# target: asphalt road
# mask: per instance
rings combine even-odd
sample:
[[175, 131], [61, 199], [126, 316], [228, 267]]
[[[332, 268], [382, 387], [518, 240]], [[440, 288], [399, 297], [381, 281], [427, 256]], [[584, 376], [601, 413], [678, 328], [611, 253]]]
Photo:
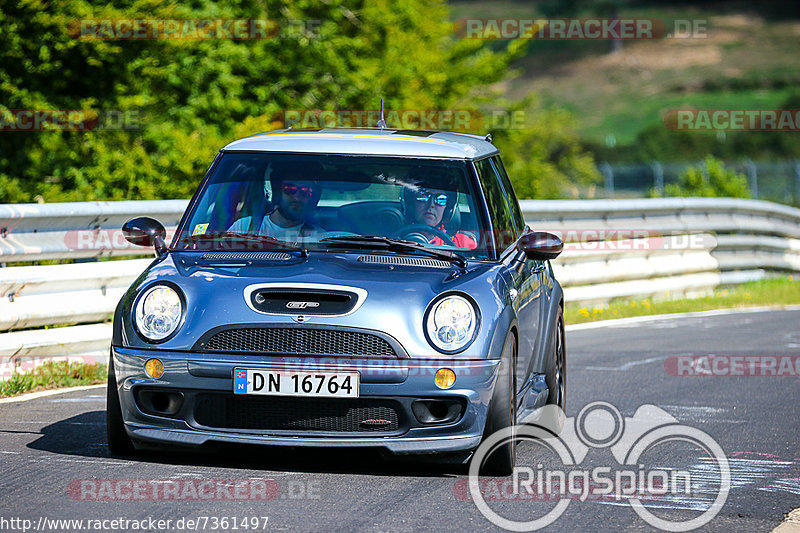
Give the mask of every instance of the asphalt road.
[[[22, 531], [23, 518], [41, 530], [75, 531], [78, 524], [54, 524], [49, 520], [84, 519], [84, 527], [100, 526], [106, 531], [152, 530], [233, 530], [254, 531], [471, 531], [498, 530], [467, 496], [465, 469], [404, 461], [389, 461], [376, 453], [360, 451], [311, 451], [256, 448], [223, 448], [212, 453], [144, 455], [133, 460], [109, 457], [104, 442], [104, 389], [98, 388], [0, 405], [0, 531]], [[800, 507], [800, 464], [798, 406], [800, 379], [796, 375], [679, 377], [666, 361], [670, 356], [707, 355], [755, 356], [800, 354], [800, 311], [772, 311], [662, 320], [568, 332], [568, 416], [575, 416], [587, 403], [606, 400], [628, 418], [642, 405], [652, 404], [668, 412], [684, 425], [704, 431], [722, 447], [730, 463], [731, 491], [719, 514], [701, 529], [713, 531], [771, 531], [791, 509]], [[666, 520], [687, 520], [701, 514], [718, 484], [708, 480], [716, 471], [691, 448], [666, 448], [650, 459], [665, 469], [687, 470], [702, 487], [684, 498], [652, 498], [650, 510]], [[636, 514], [625, 499], [602, 498], [572, 499], [563, 513], [546, 531], [645, 531], [655, 529]], [[516, 520], [540, 518], [554, 502], [512, 500], [489, 503], [493, 511]], [[532, 466], [551, 461], [537, 444], [527, 442], [520, 445], [518, 464]], [[592, 467], [615, 464], [607, 447], [589, 451], [583, 463]], [[167, 482], [179, 495], [180, 501], [164, 501]], [[100, 519], [125, 519], [141, 523], [88, 522]]]

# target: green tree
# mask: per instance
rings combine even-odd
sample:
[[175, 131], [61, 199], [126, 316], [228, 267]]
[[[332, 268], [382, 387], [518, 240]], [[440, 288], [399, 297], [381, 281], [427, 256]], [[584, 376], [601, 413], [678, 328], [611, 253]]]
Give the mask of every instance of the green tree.
[[746, 176], [726, 168], [722, 162], [712, 156], [707, 156], [703, 165], [688, 168], [679, 177], [679, 182], [675, 184], [667, 184], [664, 188], [664, 196], [697, 197], [721, 197], [750, 198], [750, 193]]
[[[514, 42], [494, 51], [481, 41], [456, 39], [442, 0], [244, 0], [217, 2], [210, 0], [166, 4], [151, 0], [0, 0], [0, 109], [87, 109], [137, 113], [139, 126], [131, 129], [82, 131], [0, 132], [0, 202], [141, 199], [187, 197], [192, 193], [219, 148], [235, 138], [281, 126], [273, 121], [281, 109], [374, 109], [382, 97], [393, 109], [445, 109], [470, 107], [490, 93], [488, 88], [507, 74], [510, 62], [520, 54], [524, 43]], [[76, 23], [82, 19], [136, 18], [157, 19], [244, 18], [277, 20], [283, 29], [276, 38], [253, 40], [137, 40], [115, 41], [75, 38]], [[568, 180], [570, 160], [538, 144], [552, 145], [547, 128], [537, 128], [510, 146], [532, 152], [517, 156], [528, 162], [521, 170], [544, 175], [537, 163], [561, 181]]]
[[576, 122], [575, 117], [564, 109], [542, 108], [530, 99], [512, 107], [511, 114], [515, 111], [521, 112], [524, 119], [524, 127], [495, 130], [493, 134], [494, 143], [500, 148], [504, 163], [512, 180], [516, 194], [521, 198], [552, 198], [593, 196], [594, 187], [602, 180], [593, 158], [583, 147], [573, 126]]

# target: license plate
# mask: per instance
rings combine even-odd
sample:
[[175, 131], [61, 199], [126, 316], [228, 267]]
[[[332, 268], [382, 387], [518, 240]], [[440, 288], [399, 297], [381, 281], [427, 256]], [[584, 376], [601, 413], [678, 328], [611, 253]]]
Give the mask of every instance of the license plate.
[[275, 371], [260, 369], [234, 368], [234, 394], [319, 397], [352, 397], [357, 398], [359, 394], [360, 376], [359, 372], [305, 372]]

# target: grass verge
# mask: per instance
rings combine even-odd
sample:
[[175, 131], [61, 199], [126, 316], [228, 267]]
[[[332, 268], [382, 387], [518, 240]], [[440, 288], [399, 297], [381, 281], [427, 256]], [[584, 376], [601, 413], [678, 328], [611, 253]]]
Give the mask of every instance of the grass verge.
[[99, 384], [104, 383], [107, 378], [108, 367], [104, 364], [93, 364], [82, 362], [48, 361], [30, 371], [20, 373], [14, 372], [9, 379], [0, 381], [0, 397], [7, 397], [29, 392], [66, 387]]
[[730, 308], [742, 308], [758, 306], [800, 304], [800, 280], [792, 276], [787, 276], [751, 282], [729, 287], [718, 288], [713, 294], [693, 299], [665, 300], [637, 299], [613, 300], [607, 305], [588, 306], [568, 303], [565, 309], [565, 324], [574, 324], [594, 321], [630, 317], [663, 314], [691, 312]]

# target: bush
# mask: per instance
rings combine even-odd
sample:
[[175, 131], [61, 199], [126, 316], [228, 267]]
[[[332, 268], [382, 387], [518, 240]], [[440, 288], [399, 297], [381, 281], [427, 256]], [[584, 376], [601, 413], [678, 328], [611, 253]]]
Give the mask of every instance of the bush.
[[703, 165], [689, 168], [679, 176], [679, 184], [667, 184], [664, 188], [665, 196], [723, 197], [750, 198], [750, 193], [747, 179], [745, 175], [726, 168], [722, 162], [711, 156], [707, 156]]

